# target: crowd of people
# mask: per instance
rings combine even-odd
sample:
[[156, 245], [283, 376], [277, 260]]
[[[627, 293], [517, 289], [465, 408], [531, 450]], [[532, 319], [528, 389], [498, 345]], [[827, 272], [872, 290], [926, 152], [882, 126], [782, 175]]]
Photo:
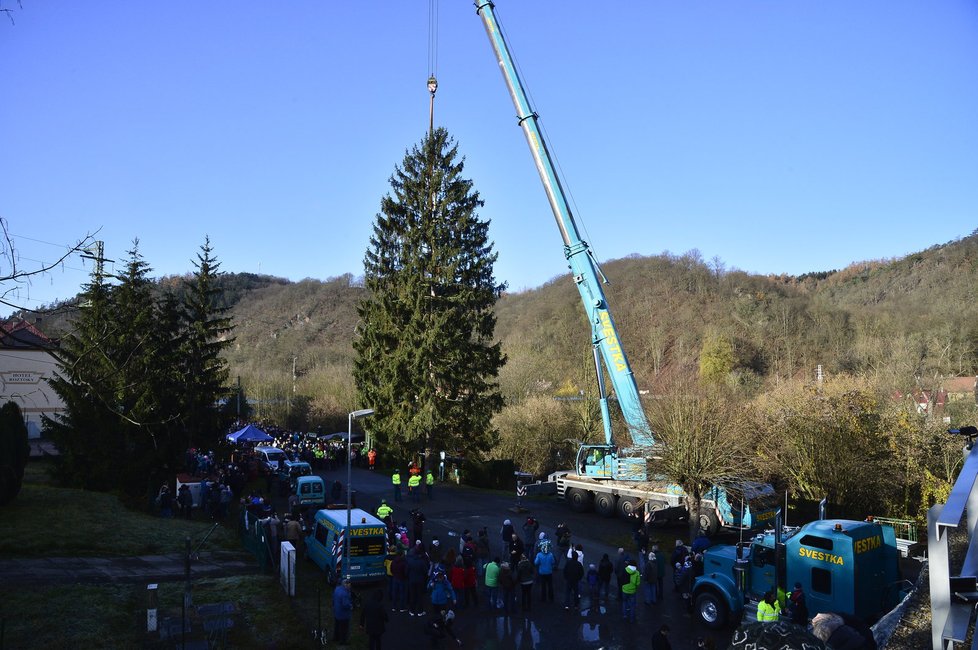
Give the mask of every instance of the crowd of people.
[[[664, 583], [671, 578], [673, 597], [693, 609], [692, 586], [704, 569], [704, 553], [711, 543], [703, 533], [688, 545], [677, 539], [669, 552], [650, 539], [644, 526], [636, 519], [632, 548], [591, 556], [564, 521], [547, 531], [533, 515], [518, 520], [504, 519], [496, 532], [483, 527], [444, 540], [425, 534], [426, 518], [420, 507], [421, 495], [433, 500], [434, 475], [411, 462], [404, 478], [397, 469], [392, 474], [393, 502], [404, 502], [403, 487], [414, 507], [406, 520], [395, 522], [392, 508], [383, 498], [376, 514], [387, 525], [386, 585], [366, 597], [358, 620], [373, 648], [378, 648], [391, 616], [417, 617], [433, 649], [449, 641], [462, 645], [455, 628], [458, 618], [481, 608], [505, 617], [530, 614], [540, 608], [561, 608], [593, 615], [616, 615], [627, 624], [635, 624], [640, 605], [652, 610], [668, 596]], [[200, 481], [199, 511], [213, 520], [223, 520], [233, 499], [239, 499], [247, 525], [260, 525], [272, 549], [285, 540], [299, 548], [307, 524], [296, 507], [280, 518], [271, 503], [261, 492], [241, 493], [246, 483], [265, 476], [270, 496], [275, 476], [250, 448], [235, 448], [227, 462], [219, 463], [213, 451], [188, 449], [183, 467], [186, 479], [173, 497], [165, 484], [156, 498], [162, 516], [193, 517], [193, 501], [187, 482]], [[800, 583], [790, 592], [769, 592], [759, 604], [756, 619], [761, 623], [787, 620], [809, 629], [832, 648], [874, 648], [866, 639], [865, 627], [838, 614], [821, 614], [810, 620]], [[305, 438], [295, 433], [277, 432], [275, 446], [285, 451], [292, 460], [304, 460], [320, 470], [346, 465], [346, 444]], [[348, 580], [342, 580], [333, 593], [334, 642], [347, 644], [353, 613], [353, 594]], [[373, 470], [377, 462], [377, 451], [355, 444], [350, 462]], [[669, 626], [661, 623], [652, 636], [653, 650], [671, 650]], [[328, 499], [338, 503], [345, 489], [338, 479], [328, 484]], [[699, 638], [696, 648], [712, 648], [712, 639]], [[279, 554], [270, 551], [273, 563]]]
[[[424, 534], [426, 519], [420, 508], [410, 510], [410, 521], [394, 522], [391, 507], [383, 500], [377, 513], [388, 527], [387, 578], [383, 591], [370, 597], [376, 603], [362, 612], [361, 626], [382, 632], [392, 615], [418, 618], [434, 649], [448, 639], [460, 643], [454, 627], [457, 619], [480, 608], [505, 616], [528, 615], [539, 608], [588, 609], [597, 616], [617, 612], [621, 619], [634, 625], [639, 602], [652, 609], [660, 600], [667, 556], [642, 533], [637, 532], [634, 552], [620, 547], [614, 559], [605, 553], [589, 562], [583, 544], [575, 541], [570, 527], [563, 521], [549, 532], [531, 515], [516, 523], [510, 519], [503, 520], [497, 532], [484, 527], [465, 531], [446, 540]], [[347, 607], [349, 584], [340, 584], [334, 597], [335, 642], [344, 644], [353, 612]], [[668, 625], [658, 627], [659, 647], [668, 650]]]

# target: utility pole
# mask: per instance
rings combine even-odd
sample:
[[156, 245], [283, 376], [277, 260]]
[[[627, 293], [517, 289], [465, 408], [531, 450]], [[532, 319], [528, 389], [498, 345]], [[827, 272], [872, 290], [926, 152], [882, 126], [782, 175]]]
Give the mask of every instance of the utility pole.
[[96, 284], [101, 284], [104, 277], [104, 262], [115, 262], [104, 257], [104, 242], [100, 240], [96, 240], [93, 245], [83, 249], [85, 251], [79, 256], [83, 259], [89, 259], [95, 261], [95, 270]]

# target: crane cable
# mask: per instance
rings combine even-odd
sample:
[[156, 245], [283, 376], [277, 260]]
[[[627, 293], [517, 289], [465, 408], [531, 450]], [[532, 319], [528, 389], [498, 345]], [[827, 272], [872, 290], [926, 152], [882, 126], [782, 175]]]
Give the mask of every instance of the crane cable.
[[429, 0], [428, 17], [428, 74], [430, 78], [437, 74], [437, 56], [438, 10], [438, 0]]
[[438, 84], [436, 76], [437, 75], [438, 23], [438, 0], [429, 0], [428, 15], [428, 77], [427, 86], [430, 94], [429, 117], [429, 137], [433, 132], [433, 119], [434, 99]]

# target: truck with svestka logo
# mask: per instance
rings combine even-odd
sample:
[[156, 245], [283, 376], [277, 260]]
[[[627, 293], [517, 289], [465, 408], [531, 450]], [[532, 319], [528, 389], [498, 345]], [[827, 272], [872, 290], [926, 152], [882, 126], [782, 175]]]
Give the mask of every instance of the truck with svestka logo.
[[[349, 577], [352, 583], [382, 580], [386, 575], [385, 561], [387, 548], [386, 539], [387, 530], [385, 523], [373, 515], [359, 508], [353, 508], [349, 512], [345, 509], [320, 509], [316, 514], [308, 535], [305, 539], [305, 555], [324, 571], [330, 584], [338, 583], [340, 577]], [[344, 565], [347, 542], [349, 546], [349, 566]]]
[[907, 584], [899, 578], [899, 556], [894, 529], [871, 520], [861, 521], [834, 519], [820, 519], [795, 528], [785, 530], [778, 515], [775, 528], [755, 536], [747, 543], [713, 546], [703, 553], [703, 574], [694, 580], [692, 592], [696, 615], [708, 626], [718, 627], [739, 621], [745, 613], [755, 612], [765, 593], [784, 594], [799, 584], [804, 594], [809, 617], [822, 612], [845, 613], [870, 624], [895, 606], [905, 594]]

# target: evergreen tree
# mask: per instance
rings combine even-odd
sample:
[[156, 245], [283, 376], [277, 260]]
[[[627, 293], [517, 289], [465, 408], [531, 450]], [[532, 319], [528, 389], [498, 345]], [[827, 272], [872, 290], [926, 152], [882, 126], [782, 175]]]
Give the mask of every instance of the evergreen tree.
[[463, 163], [458, 157], [457, 146], [444, 129], [438, 129], [410, 151], [390, 179], [393, 194], [383, 197], [365, 260], [365, 284], [369, 294], [357, 306], [362, 325], [354, 345], [357, 355], [354, 376], [361, 404], [376, 409], [370, 425], [388, 445], [391, 453], [408, 454], [446, 450], [477, 454], [490, 448], [497, 438], [490, 419], [504, 404], [495, 379], [505, 360], [499, 343], [493, 342], [496, 321], [493, 308], [505, 286], [494, 281], [493, 266], [497, 257], [488, 238], [488, 222], [480, 220], [476, 210], [484, 204], [471, 181], [462, 177]]
[[58, 354], [59, 376], [50, 383], [65, 403], [65, 412], [45, 425], [60, 451], [59, 477], [68, 484], [99, 490], [116, 489], [133, 498], [152, 492], [162, 479], [171, 475], [187, 440], [178, 419], [183, 407], [173, 389], [182, 382], [178, 355], [181, 339], [175, 301], [171, 298], [158, 299], [149, 274], [150, 269], [138, 251], [138, 240], [131, 251], [119, 284], [110, 287], [98, 271], [82, 295], [84, 306], [74, 324], [75, 329], [63, 338]]
[[222, 434], [221, 412], [217, 404], [218, 400], [229, 395], [227, 362], [220, 353], [232, 344], [233, 338], [228, 336], [233, 327], [231, 320], [226, 314], [228, 310], [219, 303], [221, 292], [218, 282], [220, 264], [214, 256], [208, 236], [198, 252], [193, 278], [185, 284], [184, 313], [186, 336], [183, 359], [186, 367], [183, 401], [186, 409], [183, 420], [189, 435], [189, 446], [214, 447]]
[[54, 477], [66, 485], [98, 490], [111, 489], [112, 469], [120, 454], [114, 433], [117, 420], [109, 406], [108, 397], [115, 394], [115, 374], [110, 349], [110, 334], [115, 328], [111, 305], [111, 288], [97, 266], [90, 281], [79, 296], [80, 308], [72, 322], [72, 330], [62, 337], [57, 352], [58, 372], [48, 381], [65, 404], [65, 411], [52, 419], [45, 419], [45, 432], [58, 447], [57, 468]]

